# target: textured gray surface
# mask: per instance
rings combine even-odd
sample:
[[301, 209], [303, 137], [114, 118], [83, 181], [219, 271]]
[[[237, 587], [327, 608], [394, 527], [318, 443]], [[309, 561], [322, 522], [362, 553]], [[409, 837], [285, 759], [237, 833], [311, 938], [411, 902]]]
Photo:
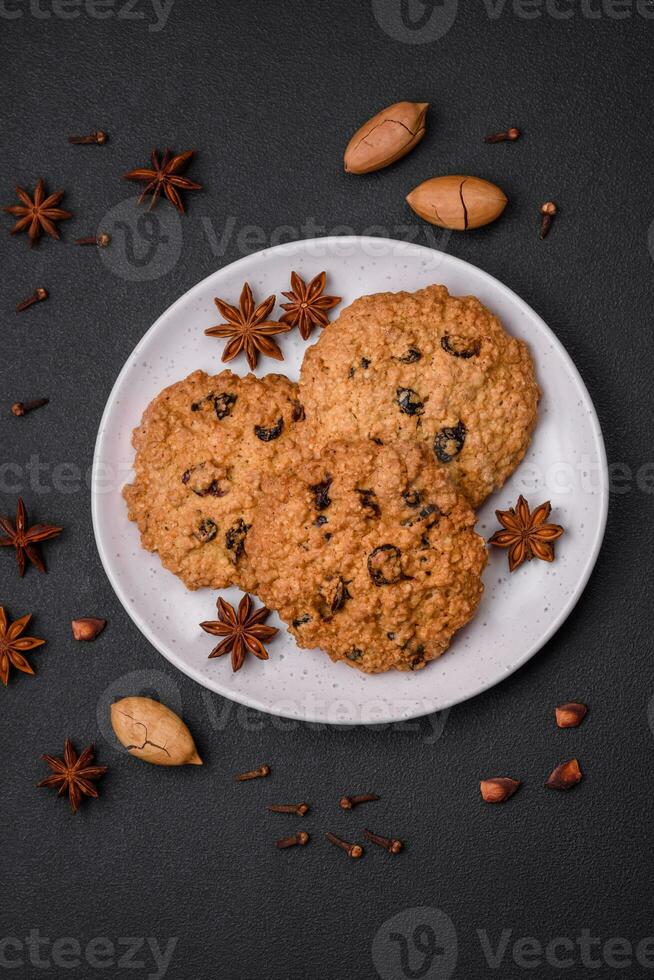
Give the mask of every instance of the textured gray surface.
[[[645, 4], [528, 5], [400, 2], [174, 2], [161, 31], [149, 4], [14, 3], [0, 10], [3, 87], [1, 203], [12, 203], [14, 182], [31, 188], [41, 174], [52, 190], [62, 187], [75, 219], [62, 225], [63, 239], [30, 251], [24, 237], [0, 236], [2, 329], [0, 445], [0, 510], [12, 510], [19, 490], [35, 519], [62, 522], [66, 533], [46, 550], [49, 574], [18, 579], [9, 553], [0, 555], [0, 600], [14, 616], [34, 611], [34, 633], [49, 640], [32, 658], [39, 671], [2, 690], [2, 878], [0, 970], [18, 976], [95, 976], [160, 976], [149, 943], [172, 950], [168, 978], [453, 977], [549, 975], [586, 975], [649, 976], [641, 940], [653, 934], [651, 888], [652, 737], [647, 710], [654, 686], [651, 665], [652, 496], [642, 478], [651, 455], [651, 315], [654, 275], [648, 237], [653, 218], [650, 75], [654, 23]], [[501, 183], [511, 198], [505, 217], [489, 230], [448, 239], [447, 249], [498, 276], [543, 315], [574, 357], [599, 411], [610, 462], [619, 468], [604, 548], [583, 599], [561, 631], [526, 668], [476, 700], [403, 729], [326, 730], [255, 715], [206, 692], [174, 671], [137, 632], [111, 592], [94, 547], [87, 476], [103, 404], [126, 357], [153, 319], [186, 289], [217, 267], [282, 235], [293, 237], [352, 230], [439, 243], [403, 203], [404, 194], [428, 175], [474, 172]], [[154, 279], [158, 261], [136, 260], [118, 235], [110, 267], [94, 249], [74, 248], [73, 239], [101, 228], [132, 193], [119, 174], [146, 163], [152, 145], [199, 149], [190, 175], [205, 185], [161, 249], [182, 247], [170, 270]], [[97, 722], [115, 691], [177, 697], [207, 764], [201, 769], [161, 770], [115, 754]], [[369, 114], [400, 97], [431, 101], [428, 136], [410, 156], [386, 172], [349, 180], [340, 169], [345, 140]], [[59, 753], [65, 736], [97, 743], [99, 762], [111, 765], [100, 796], [73, 819], [65, 804], [33, 784], [45, 774], [41, 752]], [[325, 828], [353, 836], [367, 823], [411, 842], [398, 859], [370, 852], [358, 865], [319, 841]], [[262, 804], [297, 799], [315, 804], [303, 825], [315, 838], [308, 848], [278, 853], [270, 843], [296, 823], [267, 815]], [[526, 783], [506, 808], [481, 806], [478, 777], [507, 771]], [[554, 764], [578, 754], [587, 779], [569, 795], [547, 793], [540, 785]], [[558, 732], [551, 718], [554, 703], [575, 696], [592, 708], [578, 732]], [[94, 646], [73, 643], [68, 621], [79, 614], [107, 616], [110, 625]], [[342, 814], [333, 805], [342, 792], [372, 789], [384, 797], [364, 813]], [[551, 197], [562, 209], [548, 242], [538, 242], [536, 206]], [[20, 421], [7, 414], [13, 400], [43, 395], [53, 399], [48, 408]], [[112, 134], [106, 147], [69, 147], [65, 136], [99, 127]], [[274, 769], [270, 780], [235, 786], [231, 774], [266, 760]], [[510, 124], [524, 129], [516, 145], [483, 146], [482, 134]], [[18, 317], [12, 306], [39, 284], [51, 289], [51, 300]], [[542, 945], [567, 937], [544, 954], [514, 943], [531, 935]], [[493, 970], [483, 943], [505, 946], [501, 969]], [[447, 913], [459, 940], [433, 912], [394, 914], [424, 906]], [[443, 953], [421, 955], [415, 941], [430, 947], [430, 920]], [[125, 961], [129, 936], [141, 947]]]

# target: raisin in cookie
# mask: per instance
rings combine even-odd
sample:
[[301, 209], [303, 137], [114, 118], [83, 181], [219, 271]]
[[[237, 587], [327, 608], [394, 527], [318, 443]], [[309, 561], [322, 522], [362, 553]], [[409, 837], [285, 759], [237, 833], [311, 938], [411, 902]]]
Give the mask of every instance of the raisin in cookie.
[[474, 297], [452, 297], [444, 286], [433, 285], [414, 293], [382, 293], [358, 298], [324, 329], [317, 343], [306, 352], [300, 382], [300, 393], [317, 447], [333, 439], [357, 436], [390, 441], [415, 438], [425, 443], [474, 507], [502, 485], [523, 458], [535, 424], [539, 392], [527, 344], [507, 334], [499, 320]]
[[482, 592], [481, 574], [486, 562], [486, 545], [474, 531], [475, 516], [466, 501], [425, 447], [417, 443], [381, 447], [370, 441], [338, 442], [324, 450], [320, 460], [301, 463], [295, 472], [268, 478], [245, 546], [257, 574], [259, 596], [269, 607], [277, 609], [302, 648], [321, 647], [333, 658], [372, 674], [390, 669], [415, 670], [444, 653], [453, 635], [473, 616]]
[[263, 476], [282, 471], [293, 465], [304, 416], [295, 385], [281, 375], [270, 374], [260, 380], [252, 375], [241, 378], [227, 370], [213, 377], [199, 370], [162, 391], [149, 406], [133, 435], [135, 480], [123, 490], [131, 520], [137, 521], [144, 549], [158, 552], [164, 566], [181, 578], [190, 590], [202, 587], [223, 588], [233, 583], [250, 590], [256, 586], [245, 557], [244, 545]]

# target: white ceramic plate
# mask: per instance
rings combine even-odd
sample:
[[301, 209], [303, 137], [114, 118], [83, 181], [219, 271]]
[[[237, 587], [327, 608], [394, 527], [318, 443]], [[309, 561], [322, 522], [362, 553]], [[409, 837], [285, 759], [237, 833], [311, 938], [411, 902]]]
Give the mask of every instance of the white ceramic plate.
[[[580, 597], [599, 553], [607, 515], [608, 477], [602, 435], [591, 399], [570, 357], [546, 324], [517, 296], [494, 278], [461, 260], [436, 250], [386, 239], [363, 237], [332, 237], [282, 245], [250, 255], [207, 277], [174, 303], [149, 329], [122, 369], [108, 401], [99, 430], [94, 460], [93, 519], [98, 550], [110, 581], [125, 609], [145, 636], [171, 663], [206, 687], [242, 704], [281, 716], [337, 724], [394, 722], [430, 713], [465, 700], [501, 681], [536, 653], [564, 621]], [[321, 651], [301, 651], [276, 616], [269, 621], [283, 628], [269, 647], [270, 661], [262, 663], [252, 657], [233, 675], [228, 658], [207, 660], [213, 643], [197, 624], [215, 617], [216, 594], [208, 590], [192, 592], [161, 566], [158, 557], [141, 550], [136, 526], [128, 521], [120, 487], [131, 478], [131, 434], [148, 402], [165, 386], [200, 368], [212, 374], [220, 371], [223, 342], [204, 336], [204, 329], [220, 320], [213, 299], [216, 295], [236, 303], [245, 279], [259, 299], [287, 288], [293, 268], [307, 280], [324, 269], [328, 272], [327, 291], [341, 295], [345, 306], [361, 294], [390, 290], [414, 290], [434, 282], [445, 283], [452, 294], [474, 294], [496, 314], [511, 333], [529, 341], [543, 393], [539, 423], [527, 457], [507, 485], [480, 510], [477, 530], [487, 538], [497, 526], [493, 511], [511, 506], [522, 491], [532, 505], [551, 499], [554, 519], [567, 529], [557, 544], [554, 564], [533, 561], [509, 577], [506, 552], [493, 548], [484, 578], [485, 592], [478, 613], [441, 658], [415, 674], [396, 672], [369, 676], [331, 660]], [[261, 358], [257, 374], [283, 370], [295, 381], [306, 345], [295, 331], [281, 337], [284, 364]], [[228, 366], [243, 375], [248, 370], [242, 355]], [[240, 596], [234, 589], [221, 593], [232, 602]]]

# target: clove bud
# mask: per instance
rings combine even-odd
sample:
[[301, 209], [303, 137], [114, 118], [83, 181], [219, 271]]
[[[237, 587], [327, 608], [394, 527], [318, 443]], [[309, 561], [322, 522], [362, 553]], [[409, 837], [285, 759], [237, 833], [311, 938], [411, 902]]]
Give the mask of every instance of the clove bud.
[[11, 410], [13, 415], [17, 417], [21, 417], [36, 409], [47, 405], [49, 400], [45, 398], [24, 402], [17, 402], [12, 405]]
[[482, 780], [479, 785], [482, 798], [485, 802], [493, 804], [505, 802], [515, 793], [521, 784], [520, 781], [507, 777], [494, 777], [488, 779]]
[[271, 812], [280, 813], [288, 813], [304, 817], [309, 810], [309, 805], [304, 802], [297, 804], [273, 805], [268, 806], [268, 810]]
[[80, 238], [75, 241], [75, 244], [80, 245], [94, 245], [103, 248], [108, 246], [111, 241], [111, 236], [107, 233], [102, 232], [96, 236], [89, 236]]
[[383, 848], [393, 855], [397, 855], [403, 848], [403, 843], [398, 839], [392, 838], [388, 838], [384, 836], [372, 833], [369, 829], [364, 829], [363, 834], [367, 840]]
[[552, 771], [545, 784], [547, 787], [558, 790], [568, 790], [581, 781], [582, 775], [577, 758], [571, 760], [559, 765]]
[[71, 626], [74, 639], [78, 641], [93, 641], [103, 631], [107, 624], [105, 619], [89, 617], [75, 619], [71, 622]]
[[559, 728], [574, 728], [580, 725], [587, 713], [588, 709], [585, 704], [576, 702], [572, 702], [558, 705], [555, 710], [556, 723]]
[[276, 847], [282, 849], [298, 845], [304, 846], [309, 842], [310, 838], [308, 833], [301, 831], [289, 837], [280, 839], [276, 841]]
[[543, 203], [540, 208], [541, 218], [540, 236], [541, 240], [546, 238], [550, 230], [553, 219], [557, 212], [557, 207], [555, 203], [551, 201]]
[[362, 794], [350, 797], [345, 796], [340, 799], [339, 804], [342, 809], [349, 810], [355, 806], [362, 803], [380, 800], [379, 796], [375, 794]]
[[34, 292], [34, 293], [16, 305], [16, 311], [21, 312], [27, 309], [34, 304], [46, 300], [48, 297], [48, 291], [42, 287], [38, 287]]
[[513, 127], [505, 131], [498, 132], [485, 137], [483, 142], [490, 144], [508, 141], [515, 141], [520, 138], [521, 133], [519, 129]]
[[87, 135], [79, 136], [70, 136], [68, 139], [69, 143], [76, 145], [90, 145], [92, 144], [101, 145], [105, 144], [108, 138], [108, 134], [100, 129]]
[[363, 855], [364, 851], [360, 844], [348, 842], [338, 837], [329, 831], [325, 836], [328, 841], [346, 852], [350, 858], [358, 859]]
[[234, 777], [238, 781], [246, 781], [258, 778], [267, 777], [270, 773], [270, 768], [267, 764], [263, 764], [256, 769], [239, 774]]

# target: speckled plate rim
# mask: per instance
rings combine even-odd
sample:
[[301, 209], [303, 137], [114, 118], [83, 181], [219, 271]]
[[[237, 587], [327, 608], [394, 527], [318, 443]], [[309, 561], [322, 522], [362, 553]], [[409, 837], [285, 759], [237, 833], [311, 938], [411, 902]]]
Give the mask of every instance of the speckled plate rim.
[[[340, 249], [360, 247], [363, 253], [374, 255], [376, 249], [385, 247], [397, 254], [415, 257], [421, 254], [462, 272], [469, 271], [499, 293], [542, 332], [565, 365], [592, 424], [598, 482], [596, 491], [599, 513], [594, 535], [581, 572], [572, 591], [556, 617], [537, 639], [496, 676], [471, 685], [467, 690], [432, 704], [425, 698], [412, 709], [364, 718], [358, 716], [334, 718], [325, 716], [323, 711], [299, 710], [270, 705], [244, 691], [229, 690], [216, 679], [209, 685], [207, 678], [162, 643], [130, 602], [104, 544], [98, 494], [92, 491], [92, 521], [97, 548], [106, 574], [121, 604], [140, 631], [165, 658], [185, 674], [207, 689], [246, 706], [269, 714], [301, 721], [334, 725], [371, 724], [392, 724], [444, 710], [477, 696], [507, 678], [530, 660], [560, 628], [579, 601], [595, 565], [603, 540], [608, 515], [609, 481], [605, 448], [599, 420], [589, 393], [572, 359], [563, 345], [541, 317], [512, 290], [495, 277], [462, 259], [437, 249], [392, 239], [369, 236], [327, 236], [281, 244], [250, 254], [216, 270], [192, 287], [165, 310], [145, 333], [124, 364], [109, 395], [99, 427], [93, 458], [92, 483], [94, 488], [103, 456], [107, 427], [124, 380], [133, 368], [133, 362], [158, 328], [182, 306], [202, 294], [218, 273], [237, 272], [242, 267], [251, 267], [258, 257], [262, 259], [274, 254], [294, 255], [317, 248], [326, 256], [333, 247], [335, 255]], [[326, 257], [322, 265], [328, 268]]]

